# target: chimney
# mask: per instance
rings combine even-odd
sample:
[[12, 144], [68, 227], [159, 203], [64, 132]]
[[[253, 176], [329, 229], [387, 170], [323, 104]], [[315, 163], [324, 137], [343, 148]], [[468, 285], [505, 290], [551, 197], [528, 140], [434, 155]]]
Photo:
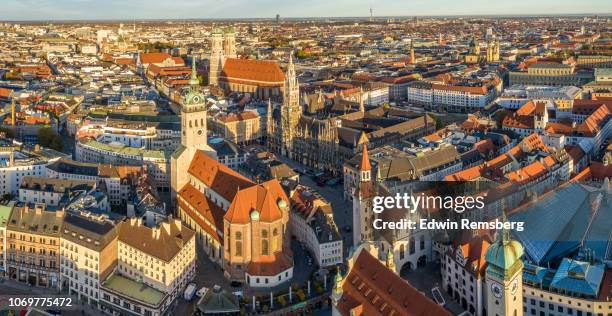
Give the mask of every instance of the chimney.
[[38, 204], [36, 205], [35, 206], [35, 214], [38, 215], [42, 215], [43, 208], [42, 205]]

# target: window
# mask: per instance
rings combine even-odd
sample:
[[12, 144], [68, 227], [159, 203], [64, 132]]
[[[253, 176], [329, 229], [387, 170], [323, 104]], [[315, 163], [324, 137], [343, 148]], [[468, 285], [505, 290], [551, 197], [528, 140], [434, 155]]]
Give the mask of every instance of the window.
[[262, 255], [269, 255], [269, 243], [267, 237], [268, 239], [268, 231], [264, 229], [263, 231], [262, 229], [262, 249], [261, 251]]
[[242, 256], [242, 236], [241, 232], [236, 232], [235, 235], [236, 242], [235, 243], [235, 255], [238, 256]]
[[400, 245], [400, 260], [403, 260], [404, 259], [405, 251], [404, 245], [402, 245], [404, 244]]

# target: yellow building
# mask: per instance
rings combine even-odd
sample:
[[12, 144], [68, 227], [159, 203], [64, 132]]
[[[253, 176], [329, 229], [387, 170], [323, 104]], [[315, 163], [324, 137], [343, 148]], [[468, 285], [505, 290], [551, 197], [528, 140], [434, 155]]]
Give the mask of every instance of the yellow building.
[[64, 217], [64, 211], [47, 211], [44, 205], [36, 205], [32, 207], [25, 206], [13, 209], [6, 228], [7, 262], [7, 272], [10, 279], [36, 286], [47, 287], [58, 287], [60, 264], [60, 235]]
[[256, 142], [265, 134], [262, 130], [261, 117], [256, 113], [252, 111], [246, 111], [241, 113], [235, 114], [220, 115], [214, 118], [211, 122], [211, 129], [213, 133], [222, 137], [236, 144], [247, 144]]
[[100, 304], [103, 311], [110, 314], [140, 314], [156, 316], [165, 314], [184, 288], [195, 276], [196, 257], [195, 248], [195, 235], [194, 231], [182, 225], [181, 220], [169, 218], [153, 227], [145, 226], [141, 218], [132, 218], [118, 224], [117, 255], [117, 268], [102, 282], [100, 289]]

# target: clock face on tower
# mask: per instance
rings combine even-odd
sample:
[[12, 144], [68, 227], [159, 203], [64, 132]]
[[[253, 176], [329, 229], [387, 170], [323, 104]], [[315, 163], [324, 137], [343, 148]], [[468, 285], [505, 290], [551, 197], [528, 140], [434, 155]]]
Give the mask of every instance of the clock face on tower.
[[192, 103], [196, 104], [200, 103], [200, 97], [197, 95], [193, 97], [192, 102]]
[[501, 285], [497, 283], [493, 283], [491, 286], [491, 291], [493, 295], [497, 298], [501, 298], [503, 295], [503, 289]]

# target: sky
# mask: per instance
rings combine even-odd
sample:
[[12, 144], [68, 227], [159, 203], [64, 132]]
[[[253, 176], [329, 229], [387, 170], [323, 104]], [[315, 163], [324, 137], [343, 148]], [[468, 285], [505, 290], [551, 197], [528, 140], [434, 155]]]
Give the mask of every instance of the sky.
[[228, 18], [272, 18], [279, 13], [281, 17], [317, 17], [368, 16], [370, 5], [374, 11], [374, 16], [455, 15], [519, 15], [595, 13], [601, 15], [612, 15], [612, 0], [0, 0], [3, 4], [0, 8], [0, 20], [121, 20], [144, 19], [205, 19]]

